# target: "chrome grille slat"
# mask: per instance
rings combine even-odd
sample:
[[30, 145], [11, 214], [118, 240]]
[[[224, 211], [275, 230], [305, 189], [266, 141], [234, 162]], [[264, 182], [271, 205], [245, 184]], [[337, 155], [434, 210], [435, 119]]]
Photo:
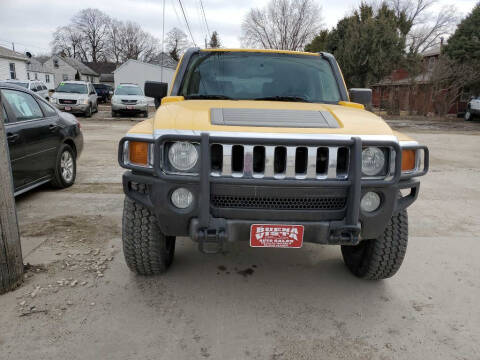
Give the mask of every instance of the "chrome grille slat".
[[[341, 147], [335, 146], [325, 146], [321, 147], [315, 146], [250, 145], [233, 144], [212, 144], [216, 146], [221, 146], [222, 156], [221, 171], [217, 170], [211, 172], [211, 176], [220, 177], [249, 178], [282, 179], [333, 180], [345, 180], [349, 177], [345, 173], [340, 173], [336, 170], [341, 163], [338, 163], [338, 152]], [[306, 170], [303, 161], [306, 158], [302, 155], [302, 163], [301, 167], [306, 171], [301, 173], [296, 173], [297, 148], [307, 148]], [[243, 162], [243, 167], [240, 171], [238, 164], [235, 172], [232, 168], [235, 155], [233, 149], [234, 146], [243, 148], [243, 159], [235, 157], [236, 164]], [[263, 164], [263, 172], [258, 172], [259, 164]], [[264, 151], [257, 152], [256, 147], [263, 147]], [[278, 172], [277, 166], [285, 171]], [[323, 162], [324, 165], [317, 166], [319, 162]], [[254, 171], [254, 163], [257, 169], [258, 170]], [[277, 152], [282, 153], [285, 155], [278, 155]], [[348, 174], [348, 161], [346, 165]], [[258, 154], [262, 154], [260, 158]]]
[[329, 147], [328, 165], [328, 169], [327, 178], [330, 179], [335, 179], [337, 175], [337, 163], [338, 147]]

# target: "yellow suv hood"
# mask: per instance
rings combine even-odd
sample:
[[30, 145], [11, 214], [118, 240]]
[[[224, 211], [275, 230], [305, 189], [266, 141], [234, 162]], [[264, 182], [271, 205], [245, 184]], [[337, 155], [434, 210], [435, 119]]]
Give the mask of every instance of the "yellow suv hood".
[[[148, 124], [140, 124], [133, 128], [129, 133], [147, 133], [153, 130], [178, 130], [211, 131], [245, 132], [268, 133], [315, 134], [376, 135], [393, 135], [391, 128], [379, 117], [368, 111], [347, 106], [323, 104], [270, 101], [259, 101], [197, 100], [187, 100], [166, 103], [157, 110], [154, 120]], [[328, 111], [338, 123], [338, 128], [324, 128], [274, 127], [214, 125], [211, 122], [211, 110], [219, 108], [281, 110]]]

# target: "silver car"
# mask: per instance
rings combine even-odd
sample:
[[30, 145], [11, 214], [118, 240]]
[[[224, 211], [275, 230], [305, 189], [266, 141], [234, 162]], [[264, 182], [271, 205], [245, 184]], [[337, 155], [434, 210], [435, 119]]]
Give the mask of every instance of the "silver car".
[[50, 102], [56, 106], [59, 110], [67, 112], [84, 114], [86, 117], [90, 117], [93, 112], [98, 112], [97, 94], [93, 86], [90, 82], [80, 81], [65, 81], [60, 83], [50, 98]]
[[49, 99], [49, 96], [48, 89], [44, 83], [40, 81], [36, 80], [7, 80], [4, 82], [11, 84], [25, 88], [34, 92], [39, 96], [47, 100]]
[[137, 114], [139, 113], [146, 117], [148, 116], [148, 106], [147, 99], [144, 95], [143, 91], [138, 85], [134, 84], [121, 84], [117, 86], [117, 87], [111, 100], [112, 117], [116, 117], [120, 114]]

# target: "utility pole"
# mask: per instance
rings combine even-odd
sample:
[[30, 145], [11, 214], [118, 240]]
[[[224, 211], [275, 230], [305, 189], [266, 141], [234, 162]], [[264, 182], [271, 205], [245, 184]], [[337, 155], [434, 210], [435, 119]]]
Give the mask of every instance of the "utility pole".
[[17, 287], [23, 280], [23, 273], [24, 267], [23, 263], [17, 217], [13, 189], [13, 185], [8, 144], [4, 123], [2, 99], [2, 94], [0, 91], [0, 189], [0, 295]]

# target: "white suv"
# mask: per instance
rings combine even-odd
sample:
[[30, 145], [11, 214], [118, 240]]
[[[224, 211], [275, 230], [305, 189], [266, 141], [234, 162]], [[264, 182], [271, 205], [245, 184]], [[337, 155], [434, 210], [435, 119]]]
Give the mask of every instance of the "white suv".
[[30, 90], [37, 93], [37, 95], [47, 100], [49, 99], [48, 89], [44, 83], [40, 81], [34, 80], [6, 80], [5, 82], [19, 86]]
[[474, 119], [474, 117], [480, 116], [480, 97], [473, 97], [467, 105], [467, 108], [465, 113], [464, 118], [467, 122]]
[[49, 101], [56, 106], [60, 110], [67, 112], [84, 114], [86, 117], [90, 117], [93, 112], [98, 112], [97, 94], [94, 87], [90, 82], [80, 81], [64, 81], [59, 84]]

